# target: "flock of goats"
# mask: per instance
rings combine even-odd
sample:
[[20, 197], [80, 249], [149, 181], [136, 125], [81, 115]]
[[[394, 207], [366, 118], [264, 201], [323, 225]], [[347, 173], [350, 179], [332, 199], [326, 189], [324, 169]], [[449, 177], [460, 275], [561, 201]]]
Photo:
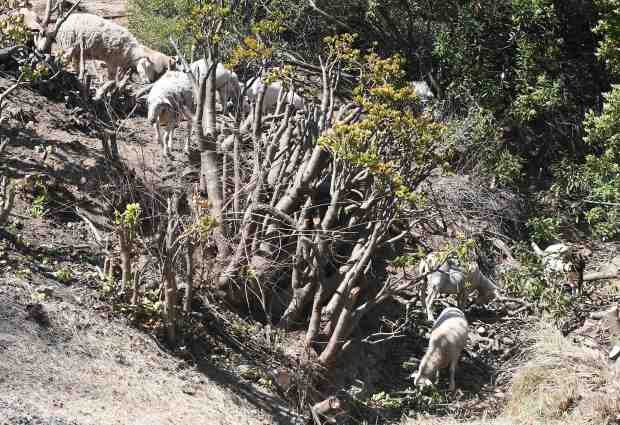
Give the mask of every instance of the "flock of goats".
[[[124, 27], [95, 15], [84, 13], [74, 13], [57, 20], [54, 26], [50, 25], [51, 0], [48, 0], [45, 18], [41, 19], [30, 9], [20, 9], [19, 13], [23, 14], [25, 25], [37, 34], [35, 38], [38, 48], [44, 48], [46, 43], [50, 46], [50, 34], [58, 49], [62, 49], [66, 58], [76, 67], [80, 64], [81, 57], [106, 62], [109, 79], [117, 79], [119, 73], [136, 72], [145, 83], [153, 83], [147, 98], [148, 108], [148, 122], [154, 127], [157, 140], [163, 147], [164, 156], [168, 156], [172, 146], [174, 129], [184, 118], [190, 125], [194, 107], [194, 93], [192, 83], [186, 72], [175, 70], [177, 66], [176, 59], [144, 46]], [[428, 349], [415, 374], [415, 385], [426, 385], [439, 368], [450, 367], [450, 391], [455, 389], [455, 371], [459, 358], [468, 338], [468, 324], [463, 311], [469, 294], [475, 290], [478, 294], [475, 303], [485, 304], [499, 296], [499, 288], [481, 272], [478, 266], [464, 267], [451, 259], [441, 258], [434, 253], [420, 263], [418, 272], [427, 277], [427, 284], [422, 286], [427, 295], [421, 296], [429, 321], [433, 321], [432, 304], [439, 294], [457, 294], [459, 308], [451, 307], [444, 309], [432, 327]], [[223, 109], [232, 100], [245, 93], [247, 105], [255, 100], [259, 92], [264, 90], [263, 112], [273, 110], [278, 102], [283, 100], [299, 108], [303, 108], [303, 98], [291, 91], [283, 97], [283, 86], [281, 82], [266, 84], [259, 78], [254, 79], [248, 86], [240, 81], [235, 73], [218, 63], [216, 70], [216, 98]], [[534, 252], [542, 258], [545, 273], [565, 273], [574, 293], [580, 289], [584, 264], [566, 260], [567, 244], [554, 244], [543, 251], [533, 243]], [[190, 64], [190, 71], [197, 77], [206, 71], [206, 64], [203, 59]], [[423, 82], [413, 82], [414, 87], [421, 97], [433, 97], [430, 89]], [[190, 134], [189, 130], [185, 145], [188, 149]], [[161, 126], [165, 126], [164, 137], [161, 136]]]

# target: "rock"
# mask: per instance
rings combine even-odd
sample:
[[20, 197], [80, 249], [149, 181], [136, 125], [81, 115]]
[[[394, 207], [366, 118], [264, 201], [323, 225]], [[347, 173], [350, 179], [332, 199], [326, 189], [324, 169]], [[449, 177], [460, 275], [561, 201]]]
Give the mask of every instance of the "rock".
[[17, 337], [13, 335], [5, 333], [0, 333], [0, 349], [5, 348], [17, 342]]
[[609, 358], [612, 360], [616, 360], [620, 354], [620, 345], [615, 345], [612, 349], [609, 354]]
[[35, 290], [37, 293], [45, 295], [46, 297], [50, 297], [52, 296], [54, 291], [54, 287], [48, 286], [40, 286], [35, 289]]
[[477, 328], [477, 333], [482, 336], [483, 335], [487, 334], [485, 333], [487, 332], [485, 327], [483, 326], [481, 326]]

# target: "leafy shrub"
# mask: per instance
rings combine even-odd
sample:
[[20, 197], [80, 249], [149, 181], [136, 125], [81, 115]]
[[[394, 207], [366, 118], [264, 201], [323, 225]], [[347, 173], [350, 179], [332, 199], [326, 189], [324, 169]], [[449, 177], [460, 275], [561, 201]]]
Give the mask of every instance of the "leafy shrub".
[[554, 240], [559, 239], [560, 233], [559, 229], [560, 225], [560, 219], [551, 217], [533, 217], [528, 220], [527, 225], [531, 238], [538, 242]]
[[569, 310], [572, 298], [566, 293], [562, 287], [552, 282], [546, 282], [544, 275], [542, 265], [539, 260], [531, 251], [529, 247], [525, 244], [515, 246], [514, 252], [521, 265], [519, 269], [511, 269], [501, 273], [501, 281], [505, 290], [513, 296], [524, 298], [533, 304], [542, 311], [550, 314], [555, 320], [559, 320], [566, 316]]

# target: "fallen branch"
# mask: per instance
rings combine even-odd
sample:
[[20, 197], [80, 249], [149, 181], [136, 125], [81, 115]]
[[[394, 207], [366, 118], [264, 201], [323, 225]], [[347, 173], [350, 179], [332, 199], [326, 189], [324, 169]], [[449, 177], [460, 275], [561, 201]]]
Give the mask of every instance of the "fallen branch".
[[620, 275], [618, 271], [614, 272], [598, 272], [590, 273], [586, 275], [584, 275], [583, 280], [586, 281], [602, 280], [607, 279], [620, 278]]

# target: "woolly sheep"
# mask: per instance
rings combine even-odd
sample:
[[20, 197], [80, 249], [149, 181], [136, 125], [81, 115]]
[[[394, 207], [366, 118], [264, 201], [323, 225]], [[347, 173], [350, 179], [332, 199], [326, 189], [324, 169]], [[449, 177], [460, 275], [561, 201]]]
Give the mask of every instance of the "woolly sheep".
[[[228, 103], [235, 100], [239, 97], [239, 82], [237, 74], [234, 72], [225, 68], [221, 63], [218, 63], [216, 67], [216, 89], [219, 102], [223, 109], [226, 110]], [[206, 60], [202, 59], [189, 64], [191, 71], [198, 79], [207, 72]]]
[[[262, 109], [262, 113], [275, 111], [281, 91], [283, 90], [283, 83], [280, 81], [276, 81], [266, 86], [263, 100]], [[258, 94], [265, 86], [264, 82], [260, 78], [256, 78], [246, 90], [246, 95], [249, 101], [256, 101]], [[304, 105], [303, 98], [297, 94], [291, 91], [285, 92], [284, 103], [290, 103], [298, 109], [302, 109]]]
[[414, 375], [414, 385], [421, 386], [432, 384], [431, 377], [438, 374], [440, 368], [450, 367], [450, 378], [449, 387], [450, 391], [455, 391], [455, 373], [458, 362], [462, 352], [467, 342], [468, 334], [468, 324], [464, 314], [460, 309], [452, 307], [444, 309], [434, 324], [431, 333], [427, 350], [419, 366], [418, 370]]
[[478, 290], [478, 296], [475, 301], [478, 304], [485, 304], [497, 297], [499, 289], [495, 284], [480, 271], [479, 267], [475, 264], [466, 269], [460, 266], [451, 259], [446, 259], [441, 265], [437, 264], [440, 260], [436, 253], [431, 253], [425, 259], [421, 261], [418, 269], [419, 275], [426, 275], [427, 282], [426, 286], [422, 285], [423, 290], [427, 293], [426, 298], [423, 291], [421, 297], [425, 304], [428, 320], [433, 322], [432, 304], [440, 293], [449, 294], [457, 294], [457, 298], [459, 307], [464, 308], [466, 299], [471, 291]]
[[[172, 149], [173, 134], [178, 122], [184, 118], [188, 122], [187, 130], [188, 132], [185, 144], [185, 151], [189, 151], [189, 142], [191, 135], [192, 116], [194, 107], [194, 99], [193, 86], [189, 77], [186, 73], [177, 71], [167, 71], [152, 87], [147, 98], [148, 112], [148, 122], [154, 127], [157, 143], [162, 143], [163, 153], [166, 157]], [[166, 125], [166, 130], [162, 139], [160, 125]]]
[[[131, 69], [137, 71], [144, 82], [153, 82], [168, 69], [175, 66], [175, 59], [142, 45], [126, 28], [96, 15], [85, 13], [75, 13], [70, 15], [60, 27], [55, 39], [56, 45], [65, 51], [65, 57], [70, 58], [75, 68], [79, 65], [81, 40], [84, 40], [84, 58], [103, 61], [107, 64], [109, 80], [116, 79], [118, 69], [123, 72]], [[39, 44], [44, 43], [44, 38], [39, 40]]]

